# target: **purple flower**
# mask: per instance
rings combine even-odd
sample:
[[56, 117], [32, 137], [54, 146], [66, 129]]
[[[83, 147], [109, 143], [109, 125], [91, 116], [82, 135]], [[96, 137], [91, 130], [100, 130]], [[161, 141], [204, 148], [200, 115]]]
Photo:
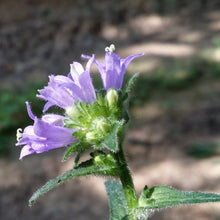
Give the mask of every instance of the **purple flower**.
[[[94, 61], [101, 75], [102, 80], [105, 91], [106, 90], [110, 89], [108, 88], [113, 88], [117, 90], [121, 89], [125, 72], [130, 62], [135, 58], [144, 55], [144, 53], [137, 54], [129, 56], [125, 59], [121, 59], [119, 55], [111, 51], [111, 45], [109, 49], [108, 47], [105, 56], [105, 62], [102, 62], [95, 60]], [[91, 57], [86, 55], [82, 55], [82, 57], [87, 59], [91, 59]]]
[[89, 60], [86, 66], [85, 71], [81, 64], [77, 62], [73, 62], [70, 66], [70, 72], [68, 75], [68, 77], [60, 75], [55, 76], [53, 75], [49, 76], [49, 81], [48, 86], [41, 90], [39, 90], [40, 95], [36, 96], [47, 101], [44, 107], [43, 112], [47, 111], [51, 106], [56, 105], [64, 109], [69, 106], [73, 106], [75, 101], [80, 101], [85, 103], [88, 102], [92, 104], [96, 99], [95, 91], [90, 75], [90, 67], [94, 59], [93, 55]]
[[27, 126], [24, 130], [22, 134], [19, 134], [20, 138], [15, 146], [26, 145], [22, 149], [20, 155], [20, 159], [30, 154], [37, 153], [41, 153], [49, 150], [66, 146], [77, 140], [71, 135], [75, 130], [68, 128], [64, 128], [64, 122], [65, 117], [60, 115], [52, 114], [48, 114], [43, 116], [41, 120], [36, 117], [32, 112], [30, 106], [28, 102], [26, 102], [28, 114], [30, 118], [34, 120], [33, 126]]

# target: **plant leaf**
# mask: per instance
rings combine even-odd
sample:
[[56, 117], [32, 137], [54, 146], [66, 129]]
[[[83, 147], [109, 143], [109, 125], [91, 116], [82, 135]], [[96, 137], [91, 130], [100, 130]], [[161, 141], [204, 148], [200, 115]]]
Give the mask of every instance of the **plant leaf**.
[[124, 97], [123, 95], [123, 100], [126, 100], [127, 99], [132, 87], [133, 86], [135, 81], [139, 75], [139, 73], [135, 73], [130, 79], [128, 82], [127, 86], [125, 90]]
[[74, 163], [73, 169], [74, 167], [75, 169], [78, 165], [79, 159], [80, 161], [81, 154], [79, 153], [78, 152], [75, 158]]
[[82, 153], [90, 148], [89, 144], [81, 142], [77, 142], [75, 143], [71, 146], [68, 149], [65, 153], [63, 158], [62, 161], [63, 162], [67, 160], [70, 156], [71, 155], [76, 152], [78, 153]]
[[117, 152], [119, 149], [118, 138], [118, 134], [122, 131], [124, 123], [123, 119], [122, 121], [117, 121], [117, 122], [114, 126], [112, 130], [105, 138], [101, 143], [94, 146], [96, 148], [106, 148], [113, 152]]
[[29, 206], [32, 206], [33, 204], [40, 196], [49, 191], [55, 187], [71, 179], [81, 176], [91, 175], [91, 174], [107, 176], [118, 176], [120, 171], [119, 170], [117, 166], [99, 166], [98, 163], [97, 165], [93, 159], [91, 159], [81, 163], [80, 165], [75, 168], [68, 171], [61, 175], [56, 178], [49, 181], [42, 187], [35, 192], [32, 196], [29, 201]]
[[73, 145], [69, 147], [67, 151], [66, 151], [62, 160], [62, 162], [66, 161], [70, 155], [74, 153], [75, 151], [75, 145]]
[[165, 186], [155, 186], [150, 189], [149, 190], [146, 185], [139, 199], [139, 207], [143, 207], [149, 209], [155, 209], [159, 208], [168, 207], [185, 204], [207, 203], [208, 202], [220, 202], [220, 194], [209, 193], [195, 192], [191, 192], [179, 191], [171, 187]]
[[127, 220], [128, 218], [128, 209], [127, 204], [123, 190], [122, 186], [118, 182], [111, 180], [109, 180], [105, 182], [105, 185], [107, 193], [109, 199], [110, 209], [110, 220]]

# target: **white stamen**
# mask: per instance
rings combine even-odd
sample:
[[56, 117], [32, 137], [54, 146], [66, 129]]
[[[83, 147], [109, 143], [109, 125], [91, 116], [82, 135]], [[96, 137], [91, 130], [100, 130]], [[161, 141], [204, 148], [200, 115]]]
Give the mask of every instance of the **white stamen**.
[[17, 141], [19, 141], [22, 137], [22, 130], [23, 129], [19, 128], [18, 127], [16, 137]]
[[114, 52], [115, 50], [115, 46], [116, 45], [112, 44], [110, 46], [105, 48], [105, 52]]
[[110, 45], [110, 50], [111, 52], [115, 51], [115, 45], [113, 44]]

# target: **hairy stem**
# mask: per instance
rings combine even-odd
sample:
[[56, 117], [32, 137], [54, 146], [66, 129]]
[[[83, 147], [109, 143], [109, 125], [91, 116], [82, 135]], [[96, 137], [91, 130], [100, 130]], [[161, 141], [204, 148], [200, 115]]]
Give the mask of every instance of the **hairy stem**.
[[119, 152], [117, 152], [115, 156], [116, 156], [117, 162], [121, 170], [120, 174], [120, 178], [124, 192], [128, 207], [129, 213], [129, 220], [135, 220], [135, 217], [133, 211], [132, 213], [132, 209], [138, 206], [138, 202], [136, 193], [130, 171], [127, 165], [127, 164], [122, 147], [122, 144], [120, 144], [120, 148]]

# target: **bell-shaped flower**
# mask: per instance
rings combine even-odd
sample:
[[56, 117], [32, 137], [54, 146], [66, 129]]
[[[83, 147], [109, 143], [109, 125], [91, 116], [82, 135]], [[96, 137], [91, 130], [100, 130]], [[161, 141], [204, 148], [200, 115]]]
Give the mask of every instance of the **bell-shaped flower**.
[[[107, 48], [105, 56], [105, 62], [102, 62], [95, 59], [94, 61], [101, 75], [102, 80], [104, 89], [107, 90], [110, 88], [114, 88], [114, 89], [118, 90], [122, 88], [122, 86], [124, 75], [129, 64], [134, 58], [144, 55], [144, 53], [136, 54], [129, 56], [125, 59], [121, 59], [119, 55], [113, 52], [114, 47], [111, 47], [112, 45], [109, 47], [111, 48]], [[87, 59], [91, 59], [91, 57], [86, 55], [82, 55], [82, 57]]]
[[90, 74], [90, 67], [94, 59], [93, 55], [89, 60], [86, 66], [85, 71], [81, 64], [77, 62], [73, 62], [70, 66], [70, 73], [66, 76], [59, 75], [55, 76], [53, 75], [49, 76], [49, 82], [47, 86], [39, 91], [40, 95], [36, 96], [47, 101], [44, 107], [43, 112], [47, 111], [51, 106], [55, 105], [60, 107], [64, 109], [69, 106], [73, 106], [75, 101], [85, 102], [84, 103], [88, 102], [92, 104], [96, 99], [95, 91]]
[[40, 153], [48, 151], [52, 149], [63, 147], [67, 146], [73, 142], [78, 141], [71, 135], [76, 130], [64, 127], [64, 121], [65, 117], [60, 115], [52, 114], [43, 115], [42, 119], [38, 119], [32, 112], [30, 106], [28, 102], [26, 102], [28, 114], [31, 119], [34, 120], [34, 124], [32, 126], [28, 126], [24, 129], [23, 133], [18, 132], [18, 141], [16, 146], [23, 145], [25, 146], [21, 149], [20, 158], [21, 160], [25, 156], [36, 153]]

